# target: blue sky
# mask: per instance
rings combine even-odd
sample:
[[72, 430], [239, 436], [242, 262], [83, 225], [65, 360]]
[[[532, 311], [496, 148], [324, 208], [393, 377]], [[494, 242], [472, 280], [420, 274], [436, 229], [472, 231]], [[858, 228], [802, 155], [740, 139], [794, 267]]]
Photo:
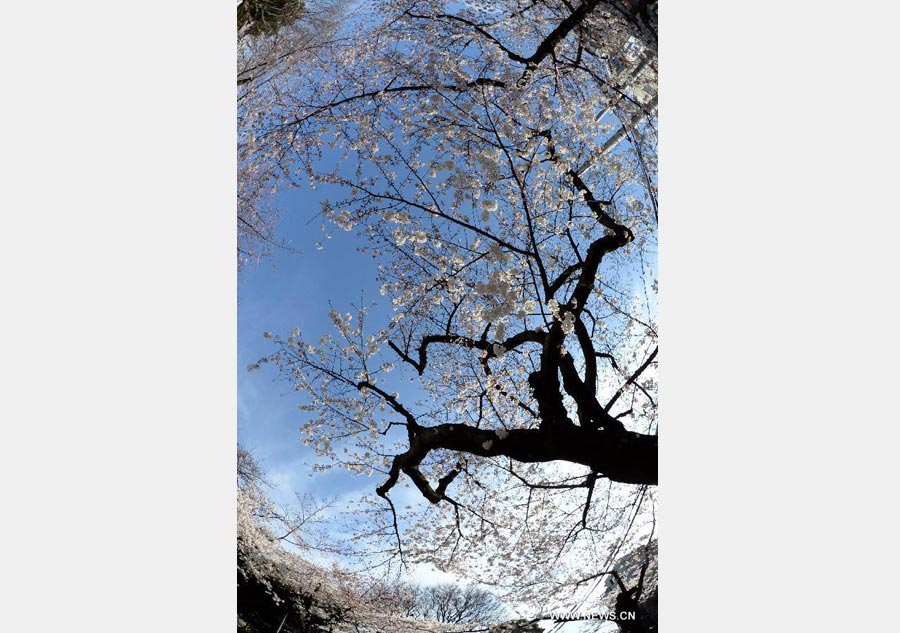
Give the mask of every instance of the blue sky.
[[[374, 280], [376, 271], [371, 258], [356, 252], [355, 235], [331, 228], [332, 239], [325, 239], [317, 215], [323, 192], [291, 188], [278, 195], [277, 202], [284, 212], [278, 231], [298, 253], [278, 249], [274, 256], [242, 274], [238, 291], [238, 440], [257, 457], [275, 486], [272, 496], [278, 502], [292, 501], [294, 493], [313, 489], [318, 496], [332, 496], [371, 484], [373, 480], [338, 471], [308, 477], [306, 463], [314, 459], [314, 454], [299, 441], [299, 428], [308, 414], [297, 409], [302, 397], [269, 366], [249, 373], [245, 367], [276, 350], [271, 342], [263, 338], [263, 331], [285, 334], [297, 326], [313, 341], [334, 328], [328, 317], [329, 301], [337, 310], [350, 311], [350, 303], [358, 303], [362, 290], [368, 298], [378, 296]], [[318, 241], [324, 245], [321, 251], [315, 247]]]

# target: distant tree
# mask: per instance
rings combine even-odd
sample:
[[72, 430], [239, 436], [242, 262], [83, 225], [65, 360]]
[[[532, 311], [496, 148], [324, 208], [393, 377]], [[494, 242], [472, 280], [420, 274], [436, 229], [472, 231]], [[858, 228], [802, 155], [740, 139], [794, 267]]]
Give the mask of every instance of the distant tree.
[[365, 591], [366, 597], [372, 604], [378, 605], [380, 609], [387, 613], [391, 613], [401, 617], [416, 618], [422, 616], [422, 601], [424, 590], [420, 584], [400, 580], [395, 578], [377, 578], [367, 586]]
[[507, 610], [489, 591], [471, 586], [462, 587], [454, 583], [443, 583], [424, 588], [419, 601], [422, 616], [435, 621], [457, 624], [472, 623], [496, 623], [502, 620]]
[[470, 624], [474, 623], [489, 624], [499, 623], [506, 616], [506, 608], [490, 591], [472, 586], [463, 586], [451, 582], [424, 586], [417, 583], [381, 580], [373, 584], [367, 592], [369, 600], [380, 605], [385, 611], [406, 617], [410, 617], [451, 624]]
[[239, 445], [237, 449], [237, 480], [239, 489], [247, 491], [252, 490], [259, 492], [261, 487], [266, 483], [262, 469], [257, 462], [250, 451]]

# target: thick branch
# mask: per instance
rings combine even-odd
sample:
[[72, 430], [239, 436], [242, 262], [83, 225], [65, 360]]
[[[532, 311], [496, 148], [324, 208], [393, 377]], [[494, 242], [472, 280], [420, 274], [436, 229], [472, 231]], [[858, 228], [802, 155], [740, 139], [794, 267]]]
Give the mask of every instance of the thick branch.
[[586, 17], [596, 6], [600, 0], [585, 0], [581, 5], [561, 22], [541, 43], [537, 48], [532, 56], [526, 60], [530, 67], [539, 65], [572, 30], [583, 21]]
[[596, 399], [594, 389], [585, 384], [580, 378], [571, 355], [568, 354], [560, 357], [560, 368], [563, 378], [563, 385], [567, 393], [574, 398], [578, 405], [580, 414], [588, 419], [592, 426], [614, 431], [625, 431], [622, 423], [608, 413], [608, 409], [604, 409]]
[[418, 488], [427, 491], [426, 497], [435, 503], [445, 497], [445, 477], [439, 485], [440, 494], [426, 482], [417, 468], [431, 450], [442, 449], [486, 457], [504, 456], [523, 463], [549, 462], [558, 460], [585, 465], [597, 474], [621, 483], [655, 485], [657, 481], [657, 436], [634, 433], [629, 431], [613, 432], [580, 427], [570, 423], [561, 423], [550, 429], [516, 429], [499, 433], [463, 424], [443, 424], [432, 427], [420, 427], [414, 435], [408, 450], [394, 458], [388, 479], [376, 492], [383, 497], [397, 482], [400, 472], [410, 475]]
[[570, 34], [573, 29], [580, 25], [595, 7], [599, 4], [599, 0], [586, 0], [558, 24], [537, 47], [533, 54], [527, 57], [517, 53], [507, 47], [498, 39], [480, 25], [470, 20], [457, 15], [443, 14], [432, 16], [416, 14], [407, 11], [408, 16], [418, 19], [443, 19], [464, 24], [492, 42], [512, 61], [526, 65], [526, 73], [540, 65], [543, 60], [554, 52], [557, 45]]

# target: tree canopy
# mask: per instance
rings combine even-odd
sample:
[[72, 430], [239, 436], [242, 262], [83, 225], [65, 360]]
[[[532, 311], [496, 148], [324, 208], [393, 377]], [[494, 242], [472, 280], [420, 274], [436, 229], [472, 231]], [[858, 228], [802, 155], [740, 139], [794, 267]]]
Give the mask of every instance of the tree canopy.
[[[492, 584], [525, 601], [546, 602], [549, 588], [583, 589], [619, 555], [655, 534], [654, 489], [657, 479], [657, 203], [655, 93], [656, 51], [655, 2], [541, 1], [449, 2], [438, 0], [384, 0], [368, 2], [346, 21], [342, 33], [316, 52], [317, 70], [275, 75], [243, 109], [239, 133], [240, 209], [262, 204], [259, 192], [279, 183], [301, 184], [335, 193], [320, 209], [326, 222], [358, 235], [360, 247], [375, 258], [382, 298], [376, 303], [330, 310], [335, 332], [310, 341], [301, 330], [271, 336], [276, 349], [253, 367], [272, 362], [305, 398], [302, 434], [320, 457], [319, 469], [343, 467], [380, 478], [366, 516], [370, 535], [393, 560], [430, 562]], [[411, 485], [429, 504], [408, 509], [393, 502], [398, 485]]]
[[242, 0], [237, 6], [237, 24], [239, 32], [245, 32], [251, 35], [273, 34], [283, 27], [291, 25], [299, 19], [304, 9], [304, 3], [299, 0]]
[[[267, 112], [272, 112], [282, 90], [289, 90], [295, 76], [315, 68], [320, 54], [337, 40], [337, 33], [348, 4], [348, 0], [312, 0], [308, 2], [286, 2], [282, 0], [245, 2], [238, 4], [237, 81], [238, 131], [242, 135], [251, 130], [256, 117]], [[279, 248], [287, 248], [286, 241], [275, 234], [279, 214], [271, 199], [277, 188], [279, 177], [284, 175], [277, 162], [253, 160], [243, 156], [239, 146], [239, 155], [237, 223], [239, 269], [257, 262]], [[257, 13], [262, 13], [259, 24], [251, 17]]]
[[447, 583], [424, 587], [404, 582], [373, 582], [334, 565], [329, 567], [314, 564], [284, 546], [293, 543], [288, 537], [298, 533], [309, 534], [311, 516], [289, 512], [277, 507], [267, 496], [265, 489], [270, 484], [250, 452], [240, 446], [238, 450], [237, 507], [237, 553], [238, 631], [242, 633], [260, 633], [276, 630], [287, 633], [471, 633], [473, 625], [484, 631], [501, 619], [505, 609], [490, 593], [482, 589]]

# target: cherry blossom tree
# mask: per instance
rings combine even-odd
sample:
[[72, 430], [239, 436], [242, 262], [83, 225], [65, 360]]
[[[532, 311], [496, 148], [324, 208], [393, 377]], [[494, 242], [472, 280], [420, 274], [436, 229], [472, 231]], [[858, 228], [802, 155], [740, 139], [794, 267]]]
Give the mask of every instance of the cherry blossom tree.
[[[313, 0], [306, 2], [291, 0], [245, 0], [238, 5], [237, 88], [238, 128], [241, 132], [250, 128], [257, 116], [270, 110], [281, 98], [279, 92], [302, 69], [316, 66], [320, 50], [333, 42], [348, 4], [347, 0]], [[257, 262], [277, 248], [288, 248], [287, 244], [274, 234], [279, 214], [271, 201], [280, 172], [276, 163], [245, 160], [239, 143], [238, 203], [237, 208], [238, 267]]]
[[[655, 533], [655, 486], [657, 482], [656, 113], [611, 67], [611, 62], [656, 70], [655, 2], [540, 1], [450, 2], [439, 0], [386, 0], [366, 3], [348, 33], [322, 51], [318, 72], [272, 79], [273, 98], [244, 117], [239, 147], [244, 191], [276, 178], [336, 193], [320, 209], [326, 222], [357, 235], [378, 266], [383, 303], [330, 311], [335, 332], [310, 341], [299, 329], [271, 337], [277, 350], [254, 366], [271, 362], [306, 398], [303, 434], [320, 457], [318, 469], [341, 467], [380, 478], [366, 515], [369, 534], [391, 544], [392, 557], [403, 562], [426, 561], [499, 587], [519, 600], [546, 603], [550, 588], [583, 589], [618, 556]], [[402, 486], [410, 486], [429, 503], [407, 508], [394, 500]], [[640, 61], [627, 59], [638, 48]]]
[[331, 574], [283, 548], [273, 529], [277, 526], [275, 505], [269, 500], [264, 491], [266, 484], [263, 472], [248, 451], [238, 448], [237, 507], [237, 553], [238, 631], [273, 630], [277, 627], [284, 630], [325, 631], [331, 623], [346, 621], [352, 608], [357, 602], [348, 574], [333, 569]]
[[277, 535], [287, 528], [291, 533], [308, 528], [287, 518], [296, 515], [278, 510], [265, 493], [267, 483], [263, 472], [249, 452], [238, 448], [237, 539], [238, 632], [249, 633], [277, 630], [286, 633], [454, 633], [471, 632], [472, 627], [450, 626], [457, 623], [481, 618], [488, 622], [493, 604], [478, 591], [464, 590], [446, 590], [440, 595], [467, 596], [467, 600], [448, 600], [446, 614], [453, 605], [464, 607], [456, 611], [466, 617], [439, 621], [417, 603], [405, 609], [404, 592], [381, 592], [374, 595], [364, 579], [335, 565], [329, 568], [311, 563], [300, 554], [310, 552], [307, 546], [288, 550], [284, 545], [288, 540]]

